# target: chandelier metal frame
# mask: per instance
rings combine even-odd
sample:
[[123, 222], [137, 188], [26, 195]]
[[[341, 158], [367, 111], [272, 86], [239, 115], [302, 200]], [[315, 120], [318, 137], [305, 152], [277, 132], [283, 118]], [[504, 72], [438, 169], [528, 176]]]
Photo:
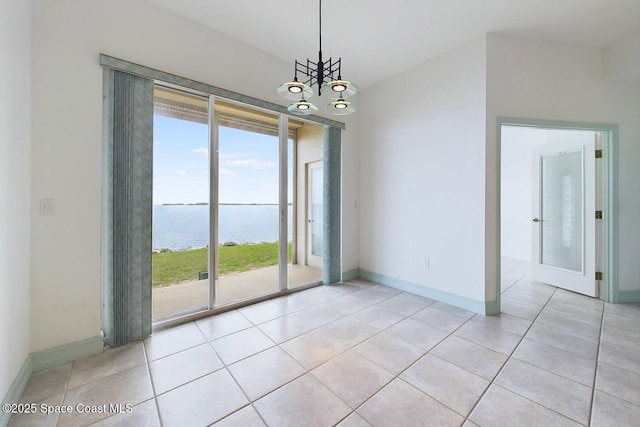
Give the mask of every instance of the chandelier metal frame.
[[[332, 57], [323, 61], [322, 42], [322, 0], [319, 0], [319, 42], [318, 61], [315, 62], [307, 58], [305, 62], [295, 60], [294, 67], [294, 79], [279, 86], [278, 93], [286, 98], [298, 101], [288, 106], [288, 111], [301, 115], [307, 115], [318, 110], [316, 106], [305, 99], [313, 96], [313, 85], [317, 86], [318, 95], [322, 96], [322, 89], [329, 89], [329, 97], [335, 100], [327, 104], [327, 109], [334, 114], [345, 115], [353, 112], [357, 109], [354, 104], [344, 100], [357, 92], [356, 85], [341, 78], [341, 57], [334, 61]], [[302, 81], [297, 80], [300, 74], [304, 76]]]

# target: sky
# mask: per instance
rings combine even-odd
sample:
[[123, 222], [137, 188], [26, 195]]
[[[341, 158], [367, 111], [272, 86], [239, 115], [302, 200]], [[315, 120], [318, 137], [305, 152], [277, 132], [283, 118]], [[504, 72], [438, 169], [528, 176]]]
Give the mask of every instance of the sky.
[[[154, 115], [153, 204], [176, 203], [205, 203], [209, 201], [208, 125], [158, 115]], [[279, 174], [278, 161], [278, 137], [220, 126], [219, 131], [219, 203], [278, 203]], [[289, 143], [289, 175], [291, 176], [292, 145]], [[291, 182], [289, 182], [289, 197], [291, 201]]]

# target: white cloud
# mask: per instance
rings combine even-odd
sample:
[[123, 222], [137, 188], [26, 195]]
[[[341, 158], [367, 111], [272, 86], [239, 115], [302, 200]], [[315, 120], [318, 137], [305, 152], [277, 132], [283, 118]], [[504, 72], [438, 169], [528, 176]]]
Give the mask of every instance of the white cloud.
[[175, 175], [182, 176], [186, 176], [187, 174], [187, 172], [183, 170], [177, 170], [173, 173], [175, 173]]
[[193, 149], [189, 152], [196, 154], [200, 154], [206, 157], [208, 156], [209, 150], [206, 148], [195, 148], [197, 149]]
[[221, 153], [219, 157], [221, 158], [219, 159], [226, 159], [254, 157], [258, 154], [254, 152], [252, 153]]
[[237, 166], [245, 167], [250, 167], [251, 169], [255, 169], [259, 170], [272, 168], [277, 166], [277, 163], [268, 161], [261, 161], [257, 159], [253, 158], [251, 159], [227, 160], [221, 162], [222, 165], [230, 167]]
[[219, 176], [236, 176], [237, 174], [237, 173], [229, 169], [220, 169], [219, 172]]

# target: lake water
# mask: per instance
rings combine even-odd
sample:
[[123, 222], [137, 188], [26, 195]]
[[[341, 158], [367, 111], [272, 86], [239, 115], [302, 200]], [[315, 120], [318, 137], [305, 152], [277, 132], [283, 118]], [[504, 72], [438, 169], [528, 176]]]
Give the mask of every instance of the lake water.
[[[167, 248], [175, 250], [208, 246], [209, 241], [209, 206], [203, 205], [153, 205], [153, 249]], [[230, 242], [242, 243], [255, 242], [273, 242], [278, 240], [279, 232], [279, 218], [277, 205], [220, 205], [219, 210], [219, 243]], [[289, 218], [292, 218], [292, 206], [289, 206]], [[291, 221], [289, 221], [289, 235], [291, 235]]]

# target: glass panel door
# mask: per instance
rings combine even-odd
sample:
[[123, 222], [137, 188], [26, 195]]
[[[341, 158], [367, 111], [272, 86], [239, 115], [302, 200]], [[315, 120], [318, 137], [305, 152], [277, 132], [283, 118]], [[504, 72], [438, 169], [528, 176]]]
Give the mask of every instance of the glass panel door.
[[152, 260], [152, 317], [154, 322], [208, 308], [209, 290], [207, 275], [209, 236], [209, 164], [208, 155], [209, 137], [208, 114], [208, 98], [159, 86], [154, 87], [153, 203]]
[[532, 275], [534, 280], [591, 296], [597, 296], [596, 263], [596, 162], [595, 149], [597, 134], [587, 130], [554, 130], [548, 130], [546, 144], [535, 147], [533, 151], [532, 244]]
[[[276, 114], [248, 106], [157, 85], [155, 89], [154, 144], [153, 279], [153, 321], [158, 322], [204, 310], [236, 303], [275, 293], [282, 289], [318, 283], [322, 280], [322, 217], [323, 213], [322, 142], [323, 127], [291, 119], [283, 120]], [[280, 126], [287, 128], [281, 135]]]
[[278, 133], [278, 116], [259, 110], [228, 103], [216, 101], [216, 116], [218, 131], [217, 239], [218, 245], [215, 305], [222, 306], [277, 292], [279, 288], [279, 239], [280, 221], [279, 192], [280, 186], [279, 165], [280, 145]]
[[582, 151], [575, 151], [542, 156], [541, 208], [542, 212], [541, 235], [541, 256], [542, 264], [578, 272], [583, 272], [583, 235], [584, 231], [583, 216], [583, 170]]

